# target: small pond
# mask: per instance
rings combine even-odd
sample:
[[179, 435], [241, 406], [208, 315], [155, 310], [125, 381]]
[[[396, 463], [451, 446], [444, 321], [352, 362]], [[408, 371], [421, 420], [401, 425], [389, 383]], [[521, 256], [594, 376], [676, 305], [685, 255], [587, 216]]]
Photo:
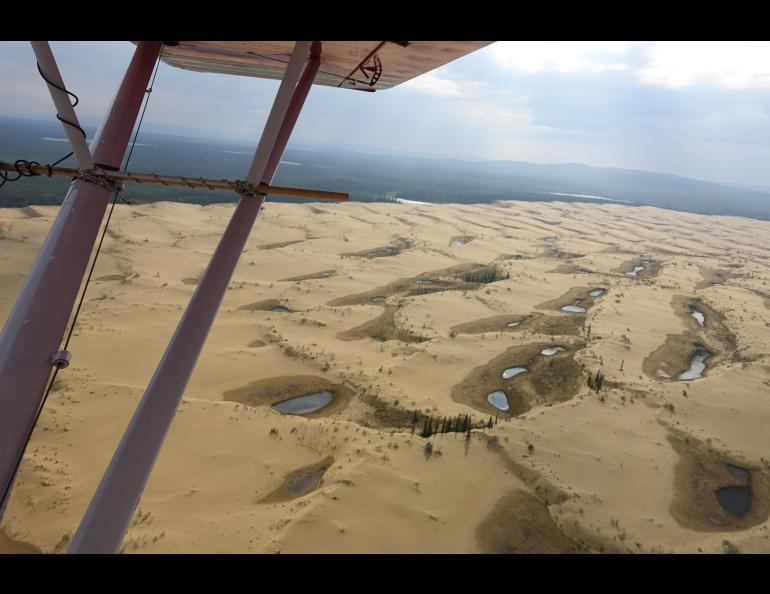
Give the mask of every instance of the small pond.
[[541, 354], [546, 356], [550, 356], [554, 355], [559, 352], [563, 352], [566, 350], [563, 348], [558, 346], [556, 347], [552, 347], [546, 348], [541, 351]]
[[705, 315], [701, 312], [697, 310], [693, 309], [690, 311], [692, 317], [696, 319], [700, 326], [703, 327], [705, 323]]
[[297, 493], [301, 493], [310, 489], [317, 483], [326, 472], [327, 468], [323, 467], [313, 471], [299, 476], [293, 479], [286, 487], [288, 491], [295, 494]]
[[493, 406], [498, 409], [504, 411], [509, 410], [509, 405], [505, 393], [501, 391], [497, 391], [490, 393], [487, 397], [488, 402]]
[[568, 305], [561, 308], [563, 312], [564, 311], [574, 313], [585, 313], [586, 309], [578, 305], [582, 301], [579, 299], [577, 299], [573, 305]]
[[512, 367], [504, 370], [502, 376], [505, 379], [510, 379], [518, 375], [527, 371], [527, 367]]
[[326, 390], [321, 392], [315, 393], [290, 399], [274, 404], [273, 408], [285, 414], [290, 414], [299, 415], [311, 413], [321, 409], [330, 403], [333, 397], [331, 393]]
[[705, 360], [712, 355], [710, 352], [701, 347], [697, 347], [691, 361], [690, 366], [687, 370], [681, 373], [677, 377], [678, 380], [690, 380], [700, 378], [706, 366]]
[[270, 310], [274, 312], [285, 313], [291, 313], [291, 310], [283, 306], [278, 306], [271, 309], [273, 310]]
[[720, 488], [716, 492], [716, 496], [718, 501], [722, 508], [732, 515], [738, 518], [742, 517], [748, 512], [750, 504], [750, 492], [748, 487], [732, 486]]
[[626, 272], [625, 274], [629, 276], [633, 276], [636, 277], [640, 271], [641, 272], [646, 267], [642, 266], [634, 266], [634, 267], [633, 271]]
[[598, 288], [593, 290], [588, 294], [592, 297], [597, 297], [603, 295], [606, 291], [606, 290], [602, 288]]
[[746, 469], [740, 467], [729, 463], [727, 463], [727, 467], [730, 472], [736, 476], [747, 482], [750, 480], [750, 472]]

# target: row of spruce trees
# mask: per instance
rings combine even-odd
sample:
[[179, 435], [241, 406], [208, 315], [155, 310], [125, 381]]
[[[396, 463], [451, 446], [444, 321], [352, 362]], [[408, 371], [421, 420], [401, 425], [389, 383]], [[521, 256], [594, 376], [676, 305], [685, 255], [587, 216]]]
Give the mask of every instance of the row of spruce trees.
[[503, 274], [495, 266], [490, 266], [481, 269], [465, 273], [462, 280], [466, 283], [486, 284], [510, 278], [508, 273]]
[[452, 432], [461, 433], [470, 433], [471, 429], [476, 428], [491, 428], [497, 424], [498, 419], [497, 414], [494, 418], [490, 416], [487, 422], [475, 422], [470, 415], [458, 415], [454, 417], [436, 417], [424, 415], [414, 410], [412, 421], [412, 433], [414, 433], [421, 417], [423, 422], [420, 437], [427, 438], [434, 434], [448, 433]]

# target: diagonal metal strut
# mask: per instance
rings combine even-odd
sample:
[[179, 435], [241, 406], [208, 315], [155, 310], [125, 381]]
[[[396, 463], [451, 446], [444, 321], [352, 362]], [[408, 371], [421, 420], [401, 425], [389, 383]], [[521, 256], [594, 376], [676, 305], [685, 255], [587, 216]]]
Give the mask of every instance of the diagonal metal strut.
[[[234, 270], [265, 196], [243, 194], [203, 276], [186, 309], [109, 465], [69, 548], [69, 553], [112, 553], [118, 551], [146, 484]], [[296, 43], [290, 62], [275, 99], [246, 181], [252, 184], [269, 183], [273, 178], [278, 161], [273, 158], [277, 151], [282, 153], [291, 131], [320, 64], [320, 42], [300, 42]], [[312, 45], [313, 54], [303, 73], [302, 69]]]

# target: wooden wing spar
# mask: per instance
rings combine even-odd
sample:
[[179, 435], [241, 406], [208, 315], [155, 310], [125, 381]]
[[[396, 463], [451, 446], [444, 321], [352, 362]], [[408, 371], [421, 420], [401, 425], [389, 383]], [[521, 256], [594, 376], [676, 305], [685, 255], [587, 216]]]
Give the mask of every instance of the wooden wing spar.
[[[322, 48], [320, 67], [313, 84], [368, 91], [388, 89], [435, 69], [490, 44], [488, 41], [321, 41]], [[282, 79], [294, 46], [295, 41], [180, 41], [167, 43], [163, 50], [162, 61], [169, 65], [190, 70], [276, 79]]]

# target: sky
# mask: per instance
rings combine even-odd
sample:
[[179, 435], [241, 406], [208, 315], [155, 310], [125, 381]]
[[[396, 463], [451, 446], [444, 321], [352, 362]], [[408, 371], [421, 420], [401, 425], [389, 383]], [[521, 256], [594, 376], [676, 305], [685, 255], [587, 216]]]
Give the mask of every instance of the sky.
[[[293, 143], [349, 145], [380, 152], [414, 153], [427, 157], [449, 157], [553, 163], [582, 163], [595, 166], [639, 169], [712, 181], [770, 186], [770, 42], [530, 42], [500, 41], [395, 88], [370, 94], [321, 86], [313, 86], [292, 138]], [[145, 119], [148, 131], [236, 140], [256, 146], [279, 83], [272, 80], [185, 71], [161, 63]], [[50, 42], [66, 85], [80, 97], [77, 113], [84, 123], [97, 124], [108, 106], [135, 48], [130, 42]], [[51, 98], [35, 67], [34, 54], [27, 42], [0, 42], [0, 115], [42, 118], [54, 118]]]

